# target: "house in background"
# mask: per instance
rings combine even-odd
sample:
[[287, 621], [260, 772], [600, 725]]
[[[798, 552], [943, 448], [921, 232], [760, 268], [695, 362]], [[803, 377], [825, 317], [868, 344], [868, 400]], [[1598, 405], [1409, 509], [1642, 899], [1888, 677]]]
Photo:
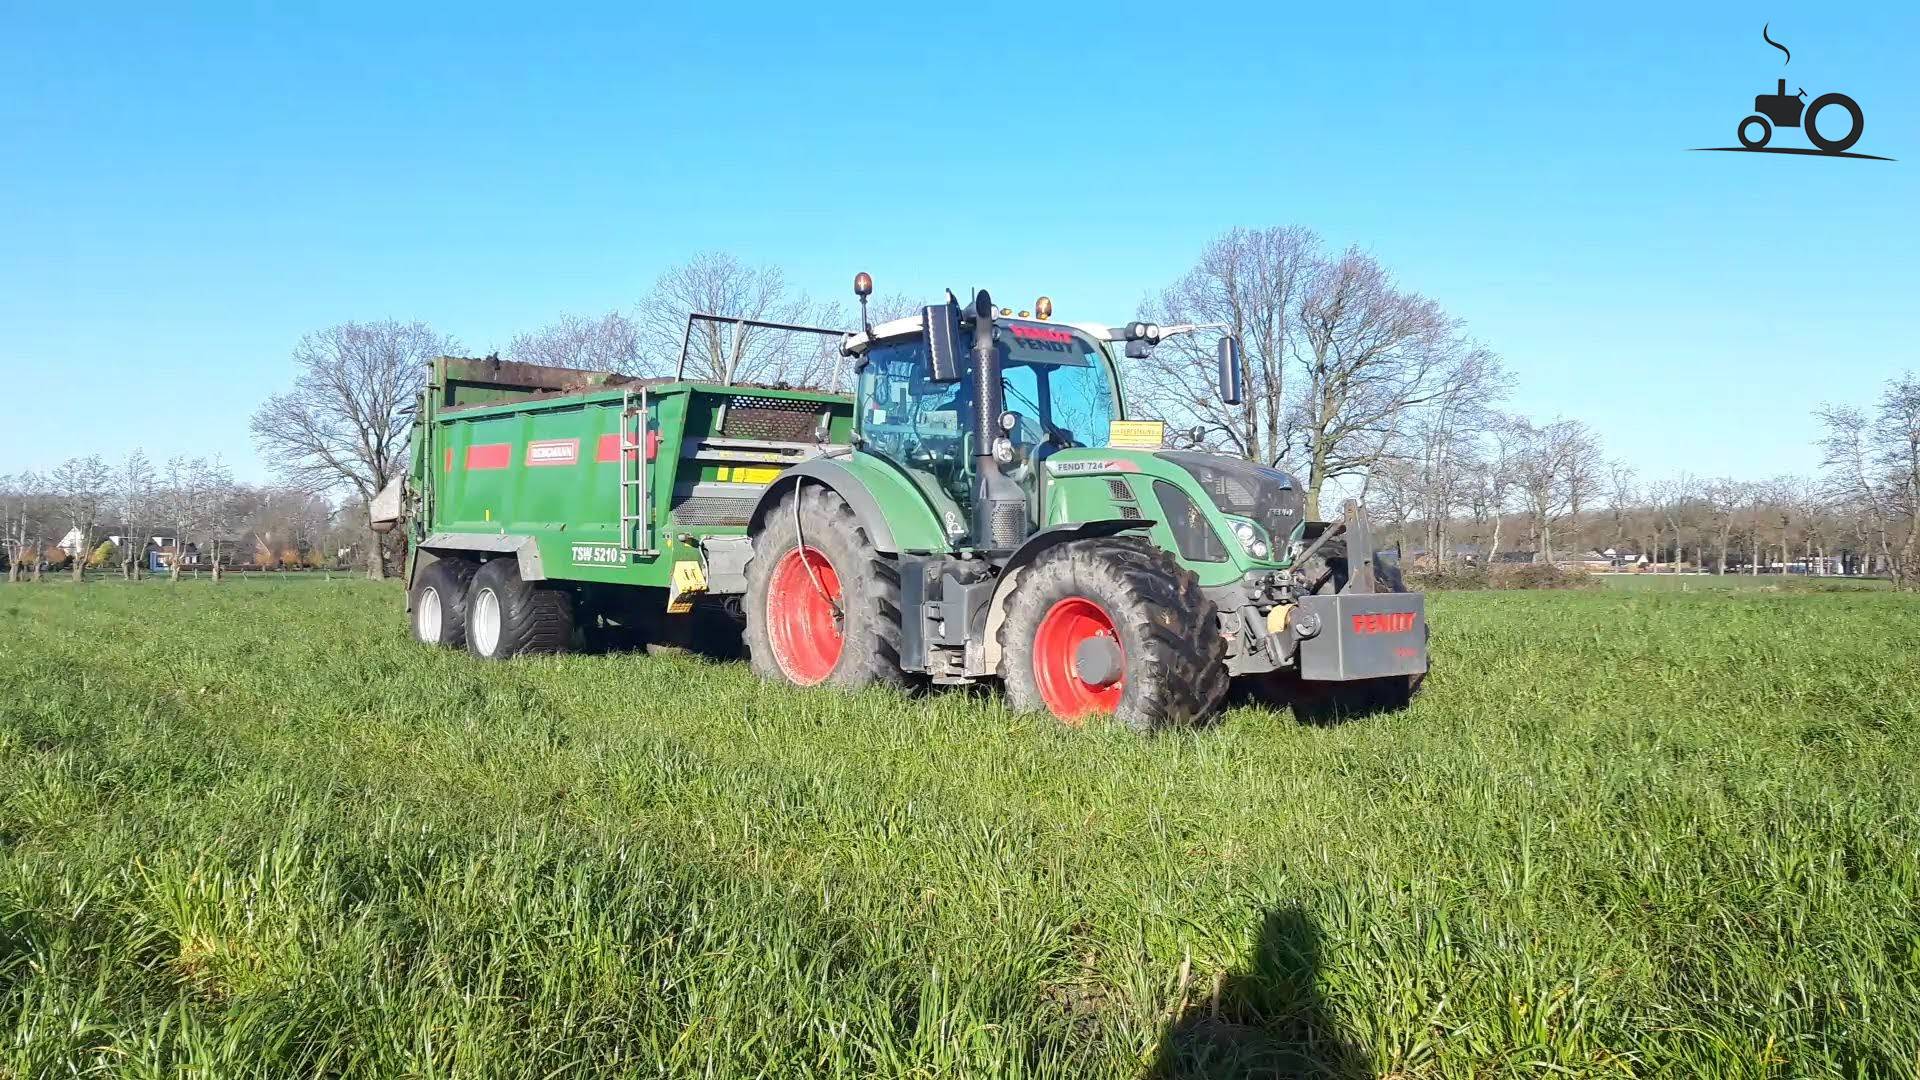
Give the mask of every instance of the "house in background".
[[1582, 554], [1565, 556], [1555, 560], [1555, 564], [1563, 568], [1575, 568], [1598, 573], [1613, 572], [1619, 569], [1620, 565], [1616, 560], [1616, 556], [1611, 549], [1607, 551], [1590, 550]]
[[143, 530], [141, 535], [132, 535], [129, 527], [122, 524], [97, 525], [84, 539], [79, 528], [71, 528], [56, 545], [71, 558], [82, 559], [89, 557], [103, 543], [113, 543], [117, 561], [128, 559], [130, 548], [138, 548], [147, 562], [149, 569], [153, 569], [153, 552], [168, 549], [176, 545], [176, 534], [173, 530], [163, 529]]
[[[1484, 561], [1484, 549], [1481, 544], [1450, 544], [1446, 549], [1446, 561], [1470, 568], [1480, 566]], [[1435, 559], [1431, 553], [1422, 547], [1408, 550], [1403, 557], [1404, 564], [1409, 570], [1426, 571], [1434, 569], [1440, 560]]]

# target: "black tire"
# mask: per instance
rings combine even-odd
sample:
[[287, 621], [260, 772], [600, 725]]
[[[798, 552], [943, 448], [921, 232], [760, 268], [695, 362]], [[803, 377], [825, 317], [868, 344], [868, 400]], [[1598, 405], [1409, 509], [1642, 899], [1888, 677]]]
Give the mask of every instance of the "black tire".
[[[847, 502], [831, 489], [802, 483], [770, 508], [753, 540], [753, 555], [747, 570], [744, 643], [753, 671], [763, 678], [798, 685], [826, 685], [853, 688], [877, 684], [904, 688], [911, 682], [900, 666], [901, 611], [899, 571], [894, 561], [878, 552]], [[814, 649], [795, 648], [797, 612], [803, 605], [814, 611], [833, 609]], [[836, 634], [839, 648], [833, 653], [830, 635]], [[810, 555], [801, 554], [801, 536]]]
[[[1849, 149], [1860, 139], [1864, 129], [1863, 113], [1857, 103], [1847, 95], [1836, 93], [1828, 93], [1817, 98], [1808, 105], [1802, 124], [1810, 143], [1824, 152], [1839, 154]], [[1828, 106], [1838, 106], [1850, 114], [1851, 126], [1846, 136], [1839, 139], [1829, 139], [1822, 137], [1816, 125], [1816, 114]]]
[[[1771, 123], [1766, 117], [1756, 114], [1744, 118], [1738, 125], [1736, 134], [1741, 145], [1749, 149], [1758, 149], [1764, 147], [1770, 139], [1773, 129]], [[1757, 139], [1749, 139], [1747, 133], [1749, 125], [1757, 122], [1760, 126], [1760, 133]]]
[[449, 648], [463, 648], [467, 643], [467, 600], [470, 582], [478, 567], [474, 562], [457, 558], [441, 558], [429, 564], [416, 575], [409, 597], [410, 619], [415, 639], [423, 643]]
[[[1230, 684], [1225, 664], [1226, 647], [1214, 604], [1202, 593], [1196, 577], [1165, 551], [1138, 537], [1112, 537], [1064, 543], [1044, 552], [1022, 571], [1013, 586], [1000, 631], [1001, 671], [1010, 705], [1019, 710], [1048, 713], [1074, 724], [1081, 718], [1064, 715], [1049, 698], [1047, 683], [1059, 698], [1060, 661], [1040, 635], [1080, 601], [1090, 601], [1108, 618], [1120, 655], [1119, 679], [1090, 693], [1111, 700], [1112, 715], [1132, 729], [1143, 733], [1198, 724], [1216, 712]], [[1077, 655], [1070, 676], [1080, 678]]]
[[572, 644], [574, 624], [574, 597], [565, 590], [541, 587], [523, 580], [518, 573], [517, 558], [507, 557], [488, 561], [474, 575], [469, 589], [467, 605], [467, 646], [470, 653], [483, 659], [498, 660], [528, 654], [568, 652]]

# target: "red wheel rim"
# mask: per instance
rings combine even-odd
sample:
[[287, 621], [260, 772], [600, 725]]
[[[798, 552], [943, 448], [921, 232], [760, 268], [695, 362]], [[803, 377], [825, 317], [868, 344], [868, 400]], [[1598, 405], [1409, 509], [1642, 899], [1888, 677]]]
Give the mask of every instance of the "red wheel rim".
[[767, 610], [768, 633], [776, 662], [790, 680], [801, 685], [817, 684], [828, 677], [839, 661], [843, 647], [841, 620], [835, 609], [841, 598], [840, 581], [830, 561], [820, 550], [809, 547], [797, 547], [781, 556], [770, 577]]
[[[1071, 597], [1058, 601], [1041, 620], [1034, 640], [1033, 669], [1040, 695], [1054, 716], [1075, 725], [1089, 715], [1114, 713], [1124, 692], [1125, 656], [1112, 618], [1099, 604], [1081, 597]], [[1100, 636], [1109, 637], [1121, 650], [1120, 677], [1104, 687], [1084, 680], [1077, 669], [1076, 652], [1083, 641]]]

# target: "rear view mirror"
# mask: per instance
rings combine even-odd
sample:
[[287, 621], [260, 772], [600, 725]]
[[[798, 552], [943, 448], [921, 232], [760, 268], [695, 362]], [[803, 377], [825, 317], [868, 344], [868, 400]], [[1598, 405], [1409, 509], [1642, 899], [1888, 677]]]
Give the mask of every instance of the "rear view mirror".
[[1217, 351], [1219, 388], [1222, 401], [1229, 405], [1240, 405], [1243, 399], [1243, 371], [1240, 341], [1232, 335], [1224, 335], [1218, 340]]
[[923, 325], [923, 342], [928, 362], [929, 380], [938, 383], [951, 383], [960, 380], [960, 314], [956, 304], [929, 305], [922, 309]]

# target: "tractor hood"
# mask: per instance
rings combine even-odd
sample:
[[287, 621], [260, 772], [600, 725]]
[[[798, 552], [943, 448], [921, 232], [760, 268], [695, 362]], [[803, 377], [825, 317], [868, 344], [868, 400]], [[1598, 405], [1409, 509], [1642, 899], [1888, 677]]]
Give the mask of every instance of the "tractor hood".
[[1276, 545], [1286, 544], [1304, 518], [1304, 498], [1299, 486], [1290, 475], [1277, 469], [1262, 467], [1238, 458], [1195, 452], [1160, 452], [1157, 457], [1177, 465], [1192, 475], [1221, 513], [1253, 521], [1266, 531]]

